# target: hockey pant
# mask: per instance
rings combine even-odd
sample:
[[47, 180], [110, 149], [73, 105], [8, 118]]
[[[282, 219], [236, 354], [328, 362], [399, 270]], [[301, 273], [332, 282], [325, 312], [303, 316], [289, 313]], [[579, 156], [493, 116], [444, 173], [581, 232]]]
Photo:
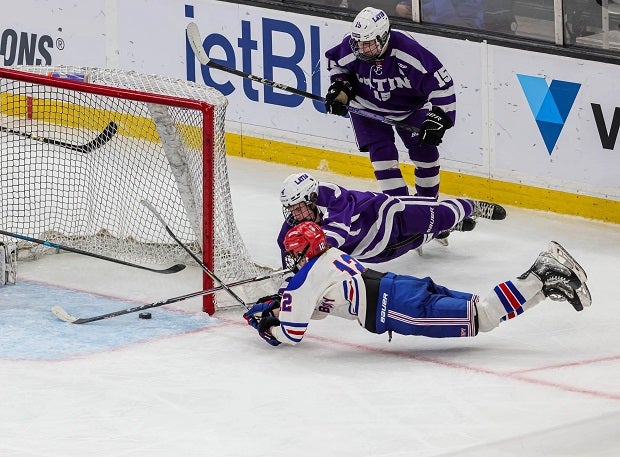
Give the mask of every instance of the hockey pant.
[[455, 291], [434, 283], [431, 278], [420, 278], [390, 273], [385, 274], [367, 270], [363, 275], [367, 291], [367, 310], [365, 328], [374, 333], [383, 333], [387, 331], [405, 335], [418, 335], [436, 338], [447, 337], [475, 336], [478, 331], [487, 332], [499, 326], [501, 322], [519, 316], [545, 299], [542, 289], [542, 282], [532, 274], [526, 278], [510, 280], [496, 285], [491, 293], [480, 301], [477, 295]]
[[424, 278], [388, 273], [384, 274], [368, 270], [363, 275], [367, 291], [367, 306], [365, 328], [371, 332], [380, 334], [388, 331], [404, 335], [417, 335], [435, 338], [476, 336], [475, 316], [475, 303], [478, 298], [474, 294], [455, 291], [436, 284], [428, 277]]

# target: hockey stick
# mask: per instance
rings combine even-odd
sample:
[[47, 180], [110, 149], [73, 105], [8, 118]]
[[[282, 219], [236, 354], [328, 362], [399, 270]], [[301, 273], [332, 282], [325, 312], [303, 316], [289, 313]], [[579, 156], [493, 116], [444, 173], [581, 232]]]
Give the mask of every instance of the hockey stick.
[[28, 236], [0, 230], [0, 234], [46, 246], [52, 248], [96, 258], [127, 266], [141, 269], [153, 272], [165, 274], [169, 274], [178, 272], [184, 269], [186, 265], [180, 264], [176, 264], [166, 269], [155, 269], [127, 262], [122, 260], [109, 257], [102, 255], [81, 250], [81, 249], [70, 247], [34, 238]]
[[45, 143], [63, 147], [72, 150], [83, 153], [89, 153], [101, 147], [109, 141], [110, 141], [119, 128], [115, 122], [110, 122], [99, 135], [89, 142], [82, 145], [78, 145], [35, 135], [31, 133], [18, 131], [4, 126], [0, 126], [0, 131], [22, 136], [27, 138]]
[[225, 284], [184, 244], [180, 241], [151, 203], [146, 200], [141, 200], [141, 203], [149, 209], [164, 227], [168, 233], [180, 247], [182, 247], [203, 270], [210, 278], [220, 284], [221, 287], [232, 297], [239, 303], [247, 309], [249, 309], [248, 305], [233, 291]]
[[394, 250], [395, 250], [406, 245], [415, 242], [423, 236], [422, 232], [411, 236], [399, 242], [387, 245], [383, 251], [376, 256], [379, 257], [384, 257], [382, 258], [388, 257], [392, 255]]
[[[205, 290], [199, 291], [171, 298], [161, 301], [138, 306], [87, 318], [79, 318], [70, 314], [63, 308], [57, 305], [51, 308], [54, 315], [65, 322], [76, 324], [82, 324], [115, 317], [173, 303], [199, 296], [212, 294], [224, 289], [224, 285]], [[237, 281], [226, 285], [226, 287], [232, 287], [249, 283], [266, 280], [267, 279], [291, 271], [287, 269], [283, 269], [263, 276], [258, 276], [251, 278]]]
[[[209, 58], [204, 48], [200, 32], [196, 23], [190, 22], [187, 27], [187, 36], [191, 47], [200, 64], [236, 75], [269, 86], [273, 87], [320, 102], [325, 103], [325, 99], [323, 97], [289, 86], [226, 66], [213, 61]], [[348, 112], [366, 117], [397, 127], [413, 132], [419, 132], [419, 128], [377, 114], [353, 107], [347, 106]]]

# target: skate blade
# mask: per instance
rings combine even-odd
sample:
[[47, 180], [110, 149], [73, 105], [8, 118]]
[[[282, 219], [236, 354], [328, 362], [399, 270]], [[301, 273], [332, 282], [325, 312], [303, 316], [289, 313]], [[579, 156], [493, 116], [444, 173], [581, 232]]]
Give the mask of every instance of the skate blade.
[[550, 241], [548, 248], [548, 252], [557, 257], [557, 260], [575, 272], [575, 273], [583, 284], [587, 281], [587, 275], [585, 271], [581, 266], [568, 252], [565, 248], [555, 241]]
[[585, 281], [580, 288], [576, 289], [576, 293], [583, 307], [587, 307], [591, 306], [592, 298], [591, 300], [591, 295], [589, 289], [585, 283]]

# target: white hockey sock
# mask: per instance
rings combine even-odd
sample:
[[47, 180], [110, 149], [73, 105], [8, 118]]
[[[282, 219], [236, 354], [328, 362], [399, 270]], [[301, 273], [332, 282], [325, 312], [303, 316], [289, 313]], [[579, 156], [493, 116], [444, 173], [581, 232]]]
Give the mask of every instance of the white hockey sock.
[[524, 279], [513, 279], [497, 285], [489, 295], [480, 301], [477, 305], [479, 332], [488, 332], [499, 326], [501, 321], [511, 319], [521, 314], [526, 310], [531, 308], [545, 299], [542, 289], [542, 283], [535, 275], [530, 275]]

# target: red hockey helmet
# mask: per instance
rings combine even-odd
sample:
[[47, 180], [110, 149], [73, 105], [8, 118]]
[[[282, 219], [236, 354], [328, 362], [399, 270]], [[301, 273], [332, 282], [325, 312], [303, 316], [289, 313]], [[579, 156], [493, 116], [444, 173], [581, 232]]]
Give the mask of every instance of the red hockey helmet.
[[284, 246], [287, 253], [292, 259], [295, 265], [304, 257], [309, 260], [323, 253], [328, 247], [325, 235], [323, 231], [319, 225], [313, 222], [302, 222], [289, 230], [284, 239]]

